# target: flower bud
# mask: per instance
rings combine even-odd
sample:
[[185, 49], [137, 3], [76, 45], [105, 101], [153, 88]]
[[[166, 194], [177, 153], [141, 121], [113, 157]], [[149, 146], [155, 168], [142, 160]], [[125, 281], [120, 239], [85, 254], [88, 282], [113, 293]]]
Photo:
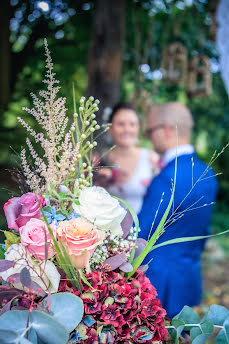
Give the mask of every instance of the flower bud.
[[97, 124], [95, 127], [96, 130], [99, 130], [100, 129], [100, 125]]
[[70, 190], [64, 185], [60, 185], [59, 188], [60, 192], [65, 193], [65, 194]]
[[90, 96], [89, 99], [91, 102], [94, 101], [94, 97], [92, 96]]
[[81, 136], [82, 139], [85, 139], [86, 137], [85, 133], [84, 135], [83, 133]]

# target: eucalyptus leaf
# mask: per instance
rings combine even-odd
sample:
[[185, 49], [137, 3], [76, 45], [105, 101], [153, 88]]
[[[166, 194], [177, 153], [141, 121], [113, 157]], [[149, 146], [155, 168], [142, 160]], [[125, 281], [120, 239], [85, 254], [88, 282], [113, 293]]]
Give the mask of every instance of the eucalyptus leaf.
[[131, 272], [133, 269], [133, 267], [130, 263], [126, 262], [124, 263], [120, 266], [119, 267], [120, 270], [126, 273]]
[[110, 265], [110, 270], [112, 271], [118, 268], [127, 261], [127, 257], [125, 253], [120, 253], [116, 255], [108, 258], [105, 260], [103, 264], [106, 265]]
[[178, 319], [174, 319], [172, 322], [172, 325], [175, 327], [176, 331], [173, 335], [173, 339], [175, 340], [175, 344], [179, 342], [179, 338], [183, 330], [184, 330], [185, 324], [182, 320]]
[[[79, 297], [74, 295], [74, 294], [69, 293], [65, 292], [63, 293], [59, 293], [52, 295], [50, 309], [51, 315], [67, 328], [69, 332], [73, 331], [82, 319], [84, 310], [83, 302]], [[47, 302], [47, 298], [43, 301], [43, 306]]]
[[213, 324], [209, 321], [204, 321], [196, 327], [193, 327], [190, 332], [191, 338], [194, 344], [201, 344], [206, 342], [207, 338], [209, 338], [212, 333], [214, 332], [214, 328]]
[[0, 329], [0, 343], [3, 344], [16, 344], [20, 343], [20, 336], [16, 331], [10, 330]]
[[174, 344], [179, 344], [179, 340], [177, 334], [177, 329], [175, 328], [168, 328], [168, 331], [172, 338], [174, 342]]
[[216, 338], [216, 344], [229, 344], [229, 338], [226, 333], [224, 327], [218, 334]]
[[[34, 338], [39, 338], [41, 342], [43, 342], [46, 344], [64, 344], [68, 341], [69, 334], [66, 328], [53, 317], [43, 312], [38, 311], [34, 311], [30, 313], [27, 311], [23, 311], [14, 310], [7, 312], [0, 316], [0, 333], [5, 330], [17, 333], [18, 337], [15, 338], [21, 338], [27, 327], [27, 321], [29, 315], [29, 325], [31, 328], [28, 333], [29, 335], [29, 340], [34, 344], [38, 341]], [[14, 343], [6, 338], [5, 343], [9, 344]], [[20, 343], [19, 340], [14, 342], [16, 343]]]
[[126, 215], [121, 223], [122, 231], [123, 229], [123, 234], [122, 238], [125, 239], [128, 235], [133, 224], [133, 218], [129, 210], [128, 209]]
[[12, 311], [6, 312], [0, 316], [0, 332], [1, 334], [2, 330], [6, 330], [16, 332], [19, 336], [23, 334], [24, 330], [25, 330], [27, 325], [27, 321], [28, 311], [19, 311], [16, 310]]
[[0, 261], [0, 272], [6, 271], [7, 270], [11, 268], [16, 263], [13, 261], [2, 259]]
[[69, 334], [67, 328], [57, 321], [54, 317], [43, 312], [37, 311], [33, 311], [30, 316], [30, 323], [35, 331], [36, 331], [38, 338], [46, 344], [63, 344], [67, 343], [69, 336]]
[[208, 314], [207, 315], [208, 320], [210, 321], [215, 325], [223, 325], [224, 321], [229, 317], [229, 309], [228, 311], [225, 307], [218, 305], [212, 305], [209, 310]]
[[35, 343], [30, 341], [27, 339], [23, 337], [23, 338], [20, 339], [19, 344], [35, 344]]
[[193, 339], [192, 344], [205, 344], [207, 340], [210, 336], [210, 334], [201, 334], [197, 336], [196, 336], [194, 340]]
[[[139, 222], [138, 217], [136, 213], [132, 207], [125, 201], [120, 198], [119, 198], [115, 196], [111, 196], [116, 199], [122, 203], [124, 204], [124, 205], [130, 213], [133, 219], [135, 225], [136, 231], [136, 237], [138, 237], [139, 226]], [[136, 244], [132, 250], [129, 260], [129, 263], [133, 264], [132, 263], [134, 258], [135, 250], [135, 248]], [[134, 273], [136, 271], [135, 269]]]
[[20, 275], [20, 281], [22, 284], [23, 285], [28, 288], [31, 288], [31, 282], [32, 282], [29, 270], [25, 267], [21, 270]]
[[[180, 313], [173, 318], [173, 319], [177, 319], [181, 320], [186, 324], [199, 324], [200, 322], [200, 321], [199, 317], [191, 307], [185, 306], [184, 306]], [[190, 327], [189, 328], [190, 330]]]

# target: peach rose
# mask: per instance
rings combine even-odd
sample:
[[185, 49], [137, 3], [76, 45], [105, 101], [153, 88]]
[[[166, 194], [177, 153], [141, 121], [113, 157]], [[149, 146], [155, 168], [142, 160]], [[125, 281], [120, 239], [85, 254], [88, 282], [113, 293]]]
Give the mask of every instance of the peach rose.
[[[26, 224], [26, 225], [21, 227], [20, 230], [21, 242], [24, 247], [29, 254], [33, 255], [36, 259], [43, 260], [45, 259], [45, 243], [47, 240], [48, 246], [48, 259], [54, 255], [53, 247], [53, 243], [46, 224], [43, 220], [32, 218]], [[56, 228], [53, 223], [49, 225], [55, 236]]]
[[63, 221], [59, 222], [57, 230], [58, 234], [60, 238], [63, 242], [73, 264], [77, 269], [82, 268], [88, 266], [89, 260], [93, 253], [96, 247], [101, 244], [105, 237], [104, 233], [96, 228], [94, 225], [84, 218], [80, 217], [67, 221]]

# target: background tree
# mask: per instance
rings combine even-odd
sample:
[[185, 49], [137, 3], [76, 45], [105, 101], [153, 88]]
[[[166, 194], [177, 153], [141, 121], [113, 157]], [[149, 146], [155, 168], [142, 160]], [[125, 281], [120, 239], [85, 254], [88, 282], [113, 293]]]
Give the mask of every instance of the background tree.
[[111, 0], [97, 0], [95, 3], [95, 7], [93, 17], [92, 35], [91, 44], [89, 52], [88, 75], [88, 86], [87, 95], [92, 95], [100, 100], [100, 112], [98, 115], [98, 119], [101, 125], [102, 119], [102, 110], [107, 107], [112, 107], [119, 101], [120, 81], [122, 65], [125, 25], [125, 0], [116, 0], [115, 2]]

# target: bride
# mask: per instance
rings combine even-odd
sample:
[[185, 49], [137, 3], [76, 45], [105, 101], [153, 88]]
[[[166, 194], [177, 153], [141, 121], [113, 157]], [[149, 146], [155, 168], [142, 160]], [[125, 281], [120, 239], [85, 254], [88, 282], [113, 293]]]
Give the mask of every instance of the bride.
[[106, 160], [101, 162], [101, 165], [109, 167], [102, 167], [98, 175], [98, 182], [101, 176], [106, 177], [107, 182], [106, 185], [107, 190], [113, 195], [121, 198], [128, 202], [137, 214], [140, 211], [144, 195], [149, 184], [152, 178], [158, 170], [157, 165], [159, 157], [155, 152], [145, 148], [142, 148], [137, 145], [139, 130], [139, 120], [135, 109], [129, 103], [119, 103], [114, 107], [109, 119], [110, 126], [109, 133], [114, 141], [115, 148], [108, 152]]

